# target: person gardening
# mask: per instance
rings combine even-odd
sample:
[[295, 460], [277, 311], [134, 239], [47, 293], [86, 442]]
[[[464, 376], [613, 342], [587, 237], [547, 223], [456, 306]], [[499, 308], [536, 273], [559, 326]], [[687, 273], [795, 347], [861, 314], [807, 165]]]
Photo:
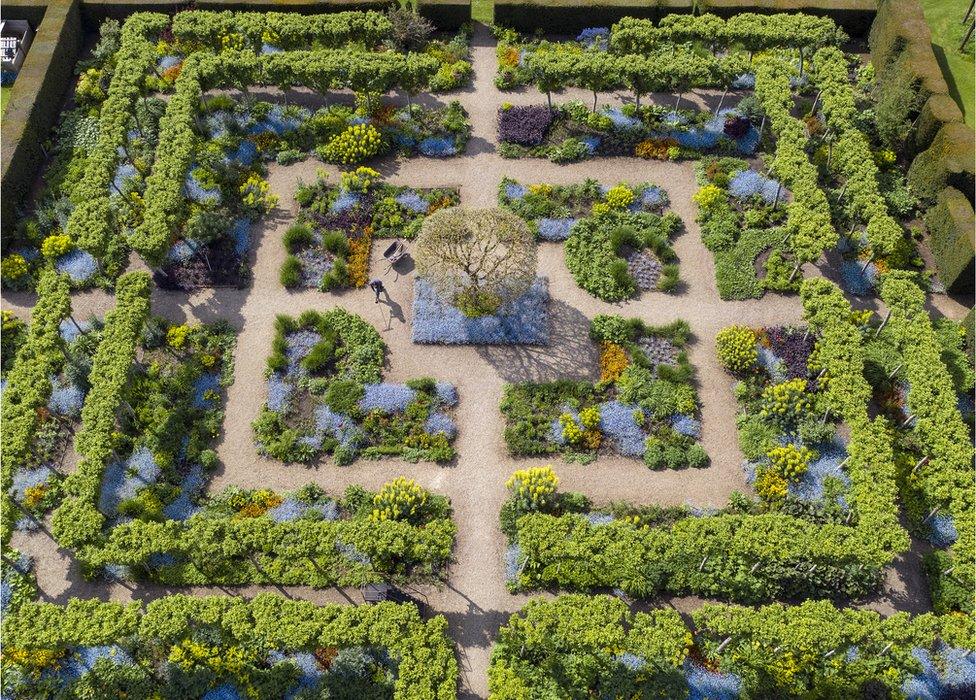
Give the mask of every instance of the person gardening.
[[368, 286], [375, 292], [375, 303], [379, 303], [381, 294], [384, 294], [388, 300], [390, 298], [389, 294], [381, 280], [377, 278], [370, 281]]

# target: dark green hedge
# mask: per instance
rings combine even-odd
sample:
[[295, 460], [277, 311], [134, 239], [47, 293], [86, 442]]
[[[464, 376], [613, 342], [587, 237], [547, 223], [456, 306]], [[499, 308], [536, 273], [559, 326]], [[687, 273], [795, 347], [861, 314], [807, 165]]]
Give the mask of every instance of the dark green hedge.
[[948, 186], [957, 188], [972, 201], [974, 185], [974, 152], [976, 152], [976, 134], [972, 129], [961, 123], [951, 123], [942, 126], [929, 148], [919, 154], [909, 168], [907, 177], [909, 186], [927, 205], [933, 204], [943, 189]]
[[60, 113], [64, 96], [73, 78], [73, 70], [84, 37], [77, 0], [53, 0], [48, 6], [11, 93], [10, 101], [3, 116], [0, 137], [2, 144], [2, 178], [0, 184], [3, 192], [0, 216], [5, 230], [15, 225], [18, 219], [15, 212], [28, 192], [44, 156], [40, 145], [46, 140]]
[[[271, 11], [309, 14], [335, 11], [372, 10], [383, 9], [389, 4], [389, 0], [199, 0], [191, 5], [195, 10], [267, 12]], [[82, 9], [85, 22], [91, 26], [95, 26], [106, 17], [121, 19], [135, 12], [148, 11], [172, 14], [179, 10], [187, 9], [189, 2], [165, 0], [82, 0]]]
[[454, 30], [471, 21], [471, 0], [419, 0], [417, 7], [417, 12], [433, 22], [439, 29]]
[[973, 291], [974, 281], [974, 209], [963, 193], [952, 187], [947, 187], [938, 196], [936, 204], [925, 214], [925, 220], [929, 233], [929, 244], [940, 279], [952, 292]]
[[[645, 0], [610, 0], [581, 3], [577, 0], [496, 0], [494, 5], [495, 23], [530, 33], [540, 28], [547, 32], [575, 34], [583, 28], [591, 26], [609, 26], [624, 17], [646, 18], [656, 21], [669, 14], [692, 12], [692, 0], [662, 0], [656, 3]], [[867, 33], [875, 14], [875, 0], [708, 0], [707, 11], [724, 18], [743, 12], [768, 13], [788, 12], [792, 11], [830, 17], [847, 32], [854, 36], [862, 36]]]

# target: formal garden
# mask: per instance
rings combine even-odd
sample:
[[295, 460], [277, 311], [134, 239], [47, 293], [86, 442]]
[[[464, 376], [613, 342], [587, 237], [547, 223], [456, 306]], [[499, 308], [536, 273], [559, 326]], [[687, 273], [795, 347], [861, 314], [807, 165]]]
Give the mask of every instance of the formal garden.
[[14, 155], [4, 163], [0, 477], [0, 588], [3, 698], [395, 698], [405, 700], [572, 698], [968, 698], [976, 691], [976, 502], [973, 484], [972, 143], [919, 25], [917, 0], [890, 0], [857, 10], [759, 11], [751, 1], [713, 14], [700, 8], [572, 7], [497, 2], [493, 25], [471, 21], [471, 6], [455, 0], [412, 7], [304, 5], [274, 13], [156, 3], [142, 12], [80, 0], [49, 0], [43, 23], [63, 34], [30, 54], [47, 63], [45, 85], [18, 78], [3, 135]]

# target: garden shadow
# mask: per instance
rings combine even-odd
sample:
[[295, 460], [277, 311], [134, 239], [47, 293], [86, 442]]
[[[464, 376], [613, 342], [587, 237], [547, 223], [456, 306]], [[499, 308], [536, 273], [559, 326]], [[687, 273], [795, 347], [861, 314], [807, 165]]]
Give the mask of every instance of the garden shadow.
[[512, 383], [529, 381], [536, 382], [554, 381], [559, 379], [596, 380], [599, 376], [599, 354], [597, 346], [589, 338], [590, 321], [582, 312], [560, 300], [551, 299], [549, 303], [550, 343], [545, 346], [478, 346], [477, 352], [498, 374], [504, 381]]

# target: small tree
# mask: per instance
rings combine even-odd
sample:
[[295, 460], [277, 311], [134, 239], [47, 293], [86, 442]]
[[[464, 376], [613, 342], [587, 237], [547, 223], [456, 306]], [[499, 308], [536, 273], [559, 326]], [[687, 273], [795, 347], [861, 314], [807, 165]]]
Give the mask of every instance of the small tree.
[[525, 222], [512, 212], [500, 209], [470, 210], [455, 207], [441, 210], [425, 219], [415, 247], [417, 273], [428, 281], [442, 298], [454, 304], [467, 316], [476, 317], [495, 313], [502, 304], [526, 292], [535, 278], [536, 262], [536, 243]]
[[427, 44], [435, 30], [435, 26], [427, 19], [411, 9], [404, 9], [393, 7], [387, 11], [387, 17], [392, 25], [391, 36], [391, 42], [396, 50], [406, 52], [422, 50]]

